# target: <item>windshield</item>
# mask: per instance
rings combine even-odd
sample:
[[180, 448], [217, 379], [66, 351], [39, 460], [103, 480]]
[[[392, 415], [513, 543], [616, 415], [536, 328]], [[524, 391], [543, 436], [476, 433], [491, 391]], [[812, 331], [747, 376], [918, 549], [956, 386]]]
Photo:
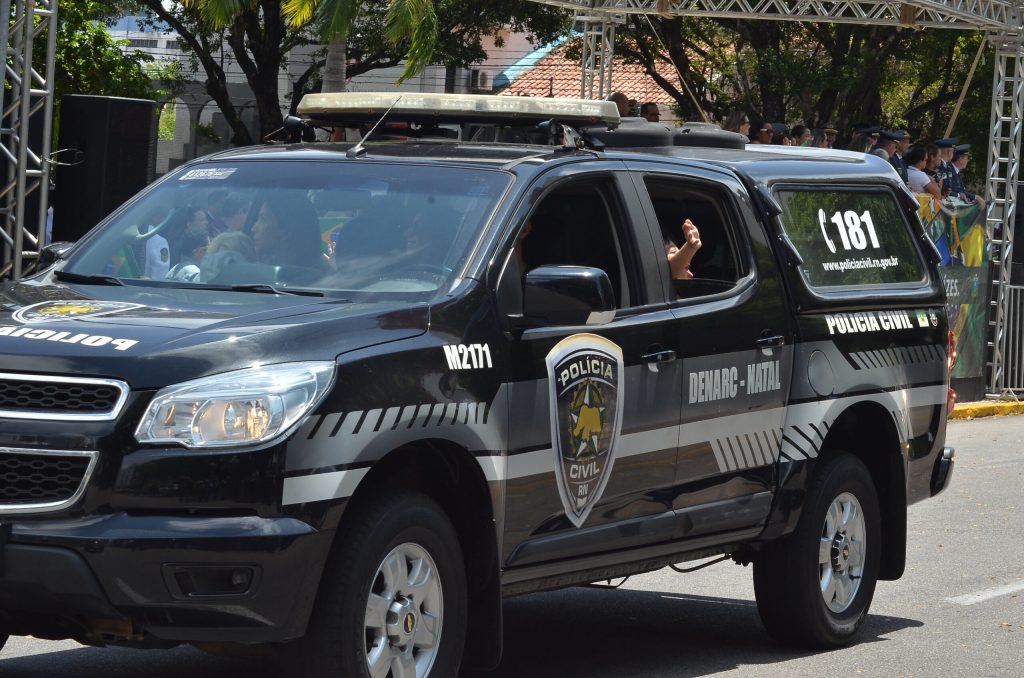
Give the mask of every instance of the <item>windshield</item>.
[[80, 276], [95, 276], [98, 281], [116, 278], [127, 284], [248, 289], [259, 291], [318, 290], [361, 299], [407, 297], [424, 300], [450, 288], [511, 179], [505, 172], [447, 167], [353, 162], [236, 161], [201, 164], [172, 174], [76, 249], [61, 272], [70, 281], [87, 282]]

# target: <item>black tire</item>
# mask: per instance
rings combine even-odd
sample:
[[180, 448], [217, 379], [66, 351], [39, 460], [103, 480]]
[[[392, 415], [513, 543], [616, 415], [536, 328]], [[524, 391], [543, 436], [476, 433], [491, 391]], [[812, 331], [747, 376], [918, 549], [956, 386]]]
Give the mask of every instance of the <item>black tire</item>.
[[[860, 460], [850, 454], [842, 453], [821, 462], [812, 482], [796, 529], [792, 534], [768, 547], [754, 562], [754, 587], [759, 613], [765, 627], [774, 638], [785, 644], [813, 648], [829, 648], [841, 646], [850, 641], [866, 618], [876, 585], [881, 549], [879, 508], [876, 489], [868, 471]], [[863, 520], [863, 538], [844, 542], [842, 530], [826, 537], [828, 512], [834, 501], [844, 500], [836, 506], [853, 507], [850, 496], [858, 502]], [[823, 591], [823, 583], [833, 579], [843, 587], [848, 582], [852, 586], [832, 596], [830, 606]], [[862, 567], [850, 567], [845, 554], [851, 553], [862, 562]], [[830, 565], [820, 566], [819, 557], [828, 559]], [[828, 550], [828, 555], [821, 551], [822, 541]], [[850, 534], [860, 531], [851, 527]], [[845, 569], [837, 573], [835, 567]]]
[[[352, 508], [352, 514], [345, 516], [322, 580], [306, 636], [292, 646], [286, 672], [290, 675], [305, 678], [327, 677], [370, 678], [369, 656], [384, 658], [409, 647], [416, 662], [415, 678], [442, 678], [458, 675], [466, 636], [467, 599], [465, 570], [457, 536], [444, 511], [430, 498], [418, 492], [396, 490], [381, 498]], [[424, 552], [435, 563], [439, 591], [428, 585], [421, 588], [435, 591], [432, 596], [408, 586], [407, 596], [387, 589], [386, 579], [403, 580], [380, 570], [386, 562], [414, 563], [408, 556], [421, 556]], [[410, 635], [389, 637], [367, 626], [370, 591], [391, 602], [384, 631], [395, 629]], [[440, 621], [433, 650], [415, 647], [422, 632], [430, 630], [439, 608]], [[395, 614], [395, 605], [404, 611]], [[377, 676], [394, 675], [386, 671]]]

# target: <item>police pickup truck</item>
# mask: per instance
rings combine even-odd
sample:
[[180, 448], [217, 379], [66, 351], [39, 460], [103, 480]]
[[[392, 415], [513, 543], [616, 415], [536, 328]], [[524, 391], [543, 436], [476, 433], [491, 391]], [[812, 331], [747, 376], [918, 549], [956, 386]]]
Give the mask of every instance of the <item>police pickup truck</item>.
[[[946, 488], [954, 455], [945, 442], [951, 348], [935, 254], [915, 217], [916, 205], [888, 164], [871, 155], [762, 146], [748, 149], [724, 132], [664, 132], [668, 143], [620, 150], [613, 141], [632, 138], [610, 102], [440, 95], [344, 94], [308, 96], [299, 112], [309, 120], [357, 126], [388, 114], [406, 133], [375, 131], [359, 143], [292, 143], [222, 152], [184, 165], [143, 191], [71, 247], [51, 247], [40, 273], [0, 286], [0, 634], [138, 647], [270, 647], [293, 676], [450, 677], [463, 666], [490, 668], [500, 659], [503, 597], [593, 582], [721, 556], [752, 566], [758, 609], [768, 632], [785, 643], [831, 648], [850, 640], [865, 619], [878, 580], [897, 580], [905, 570], [907, 507]], [[665, 253], [686, 218], [699, 227], [702, 243], [686, 279], [672, 280]], [[498, 140], [452, 140], [438, 123], [461, 116]], [[195, 216], [217, 201], [231, 208]]]

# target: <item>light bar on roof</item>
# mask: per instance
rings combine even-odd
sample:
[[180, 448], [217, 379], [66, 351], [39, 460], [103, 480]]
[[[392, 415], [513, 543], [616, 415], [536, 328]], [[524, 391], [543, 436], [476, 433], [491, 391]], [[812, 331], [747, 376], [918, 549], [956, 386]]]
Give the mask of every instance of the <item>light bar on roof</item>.
[[388, 92], [384, 93], [345, 92], [304, 95], [297, 109], [299, 116], [329, 120], [376, 120], [394, 105], [389, 120], [452, 122], [533, 120], [540, 121], [554, 119], [566, 123], [607, 124], [613, 127], [619, 123], [618, 111], [614, 102], [563, 98], [546, 98], [440, 93], [418, 93]]

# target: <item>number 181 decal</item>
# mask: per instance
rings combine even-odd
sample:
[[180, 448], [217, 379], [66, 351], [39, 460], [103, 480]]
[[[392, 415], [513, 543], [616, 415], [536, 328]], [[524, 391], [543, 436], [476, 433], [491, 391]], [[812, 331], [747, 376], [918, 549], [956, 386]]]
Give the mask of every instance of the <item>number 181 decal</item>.
[[863, 250], [867, 248], [869, 240], [872, 248], [878, 249], [880, 245], [870, 212], [866, 210], [858, 215], [854, 210], [837, 211], [828, 218], [824, 209], [818, 209], [818, 215], [820, 228], [826, 244], [834, 255], [837, 251], [835, 244], [829, 236], [829, 225], [834, 224], [837, 228], [843, 249], [847, 251], [852, 249]]

